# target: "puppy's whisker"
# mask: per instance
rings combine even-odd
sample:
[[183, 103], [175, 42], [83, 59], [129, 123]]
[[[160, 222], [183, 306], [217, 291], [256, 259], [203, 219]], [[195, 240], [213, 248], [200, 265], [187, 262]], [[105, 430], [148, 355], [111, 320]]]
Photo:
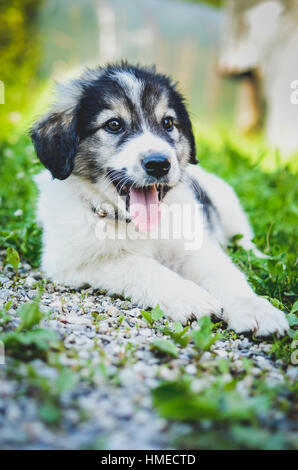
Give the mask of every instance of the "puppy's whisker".
[[120, 194], [127, 183], [129, 183], [130, 180], [129, 177], [126, 177], [126, 179], [124, 179], [122, 186], [120, 188]]

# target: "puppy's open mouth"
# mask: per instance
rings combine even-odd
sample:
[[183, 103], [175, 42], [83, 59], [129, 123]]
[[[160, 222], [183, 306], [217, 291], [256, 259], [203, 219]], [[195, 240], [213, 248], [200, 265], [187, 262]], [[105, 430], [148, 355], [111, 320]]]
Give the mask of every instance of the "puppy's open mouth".
[[127, 179], [121, 174], [119, 178], [115, 177], [110, 178], [118, 193], [121, 197], [125, 197], [126, 203], [126, 209], [135, 225], [140, 231], [151, 231], [159, 225], [161, 214], [160, 204], [169, 187], [164, 184], [154, 184], [141, 187], [136, 186], [134, 182]]

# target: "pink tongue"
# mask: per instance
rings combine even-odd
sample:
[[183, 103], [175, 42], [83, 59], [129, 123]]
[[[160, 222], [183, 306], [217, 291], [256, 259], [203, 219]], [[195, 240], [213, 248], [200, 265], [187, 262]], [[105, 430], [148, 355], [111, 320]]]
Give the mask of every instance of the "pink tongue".
[[141, 231], [150, 231], [157, 227], [160, 221], [160, 203], [158, 199], [158, 193], [155, 185], [149, 188], [143, 189], [139, 189], [131, 188], [130, 193], [130, 215], [136, 227]]

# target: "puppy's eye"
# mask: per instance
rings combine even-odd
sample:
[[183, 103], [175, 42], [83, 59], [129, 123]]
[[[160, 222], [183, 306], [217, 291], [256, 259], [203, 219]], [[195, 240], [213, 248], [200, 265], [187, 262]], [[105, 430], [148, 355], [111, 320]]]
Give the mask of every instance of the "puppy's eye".
[[170, 131], [173, 129], [174, 125], [173, 118], [168, 116], [162, 119], [162, 124], [165, 130]]
[[105, 130], [111, 133], [118, 133], [122, 131], [123, 130], [123, 126], [121, 121], [119, 119], [113, 118], [112, 118], [104, 125]]

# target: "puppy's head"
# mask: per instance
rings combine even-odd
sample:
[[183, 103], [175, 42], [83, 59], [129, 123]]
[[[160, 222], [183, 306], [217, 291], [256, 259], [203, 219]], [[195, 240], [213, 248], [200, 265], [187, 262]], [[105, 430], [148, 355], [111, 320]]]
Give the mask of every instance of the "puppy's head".
[[41, 161], [51, 172], [54, 178], [65, 179], [73, 173], [94, 185], [99, 184], [104, 179], [113, 186], [115, 194], [140, 197], [153, 200], [158, 193], [160, 199], [164, 192], [179, 182], [186, 162], [196, 163], [194, 139], [190, 120], [183, 99], [169, 78], [150, 69], [121, 64], [87, 71], [81, 78], [72, 81], [58, 89], [58, 99], [52, 112], [37, 122], [31, 134], [37, 154]]

